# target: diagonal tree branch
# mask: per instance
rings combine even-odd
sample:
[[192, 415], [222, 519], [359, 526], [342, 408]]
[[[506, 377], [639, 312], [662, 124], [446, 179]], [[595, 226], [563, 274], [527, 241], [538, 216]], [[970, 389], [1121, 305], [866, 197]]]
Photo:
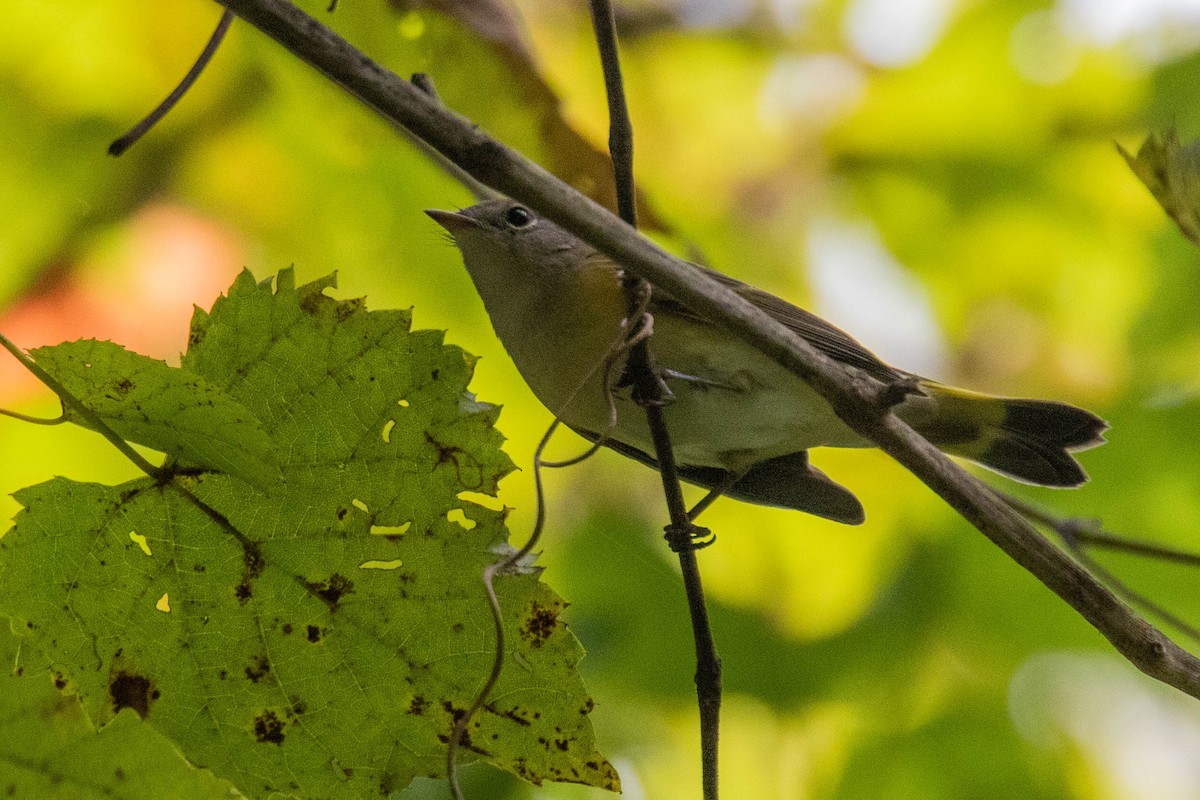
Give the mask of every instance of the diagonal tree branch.
[[1145, 673], [1200, 699], [1200, 662], [1139, 616], [1069, 556], [1039, 534], [1018, 513], [889, 412], [871, 388], [860, 383], [794, 333], [690, 265], [665, 253], [621, 220], [444, 107], [420, 90], [369, 59], [333, 32], [285, 0], [217, 0], [388, 119], [408, 129], [479, 180], [524, 203], [709, 318], [721, 321], [728, 329], [810, 383], [854, 430], [870, 439], [917, 476], [1005, 552], [1072, 607], [1108, 639], [1118, 651]]

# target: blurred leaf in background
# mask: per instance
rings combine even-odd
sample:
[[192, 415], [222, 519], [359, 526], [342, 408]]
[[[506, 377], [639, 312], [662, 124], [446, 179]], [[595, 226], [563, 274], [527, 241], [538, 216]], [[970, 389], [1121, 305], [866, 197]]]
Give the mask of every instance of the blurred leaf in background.
[[[1093, 481], [1076, 493], [1020, 488], [1023, 497], [1165, 545], [1195, 549], [1200, 537], [1200, 259], [1112, 146], [1135, 151], [1148, 134], [1174, 126], [1183, 142], [1200, 136], [1200, 6], [1176, 0], [912, 0], [631, 0], [617, 4], [640, 182], [654, 208], [710, 265], [814, 309], [896, 364], [979, 390], [1057, 398], [1090, 407], [1111, 421], [1110, 444], [1083, 457]], [[482, 355], [472, 390], [505, 408], [499, 421], [513, 459], [524, 467], [547, 420], [496, 342], [455, 251], [444, 245], [420, 209], [470, 203], [468, 195], [354, 101], [247, 26], [238, 23], [195, 90], [146, 140], [115, 162], [103, 150], [183, 75], [220, 13], [211, 2], [179, 0], [160, 16], [129, 0], [103, 4], [14, 0], [0, 35], [0, 137], [12, 157], [0, 161], [0, 328], [27, 347], [78, 337], [110, 338], [159, 358], [178, 354], [191, 303], [206, 306], [242, 265], [262, 276], [293, 263], [303, 280], [338, 269], [347, 295], [369, 294], [372, 307], [413, 306], [416, 325], [449, 329], [448, 340]], [[702, 555], [727, 682], [722, 773], [725, 798], [1056, 798], [1154, 800], [1200, 796], [1200, 716], [1192, 700], [1163, 691], [1123, 662], [1093, 630], [882, 454], [816, 452], [815, 463], [862, 496], [869, 520], [859, 529], [725, 501], [708, 513], [720, 542]], [[665, 515], [653, 474], [609, 454], [547, 476], [550, 522], [542, 560], [583, 645], [599, 745], [619, 768], [627, 798], [699, 796], [690, 632], [672, 561], [658, 537]], [[607, 119], [586, 4], [561, 0], [496, 2], [514, 17], [499, 43], [463, 16], [472, 4], [344, 0], [331, 16], [320, 1], [300, 4], [398, 73], [429, 72], [447, 104], [551, 168], [566, 172], [580, 141], [602, 150]], [[92, 435], [4, 423], [0, 435], [5, 492], [61, 473], [78, 480], [123, 480], [130, 470]], [[1196, 573], [1125, 558], [1105, 558], [1107, 566], [1181, 615], [1197, 620]], [[470, 770], [470, 798], [591, 797], [582, 787], [532, 788], [483, 768]], [[532, 484], [528, 469], [501, 484], [514, 536], [532, 523]], [[53, 401], [0, 364], [0, 404], [53, 413]], [[399, 796], [441, 797], [445, 786], [429, 781]]]

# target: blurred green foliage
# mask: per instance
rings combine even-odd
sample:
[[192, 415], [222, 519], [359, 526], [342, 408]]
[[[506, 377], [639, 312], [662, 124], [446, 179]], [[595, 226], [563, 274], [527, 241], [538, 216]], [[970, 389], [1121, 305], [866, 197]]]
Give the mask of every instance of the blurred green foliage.
[[[1152, 2], [1114, 24], [1116, 2], [989, 0], [892, 4], [863, 1], [717, 3], [642, 0], [619, 6], [640, 181], [656, 209], [709, 264], [825, 313], [902, 367], [932, 360], [933, 377], [988, 391], [1053, 397], [1089, 406], [1112, 422], [1109, 445], [1082, 457], [1094, 480], [1076, 493], [1005, 487], [1065, 514], [1102, 517], [1110, 529], [1178, 547], [1195, 547], [1200, 503], [1200, 260], [1117, 153], [1113, 141], [1134, 152], [1148, 132], [1176, 125], [1184, 142], [1200, 135], [1200, 21], [1185, 8]], [[247, 26], [238, 23], [195, 90], [146, 140], [115, 162], [103, 150], [182, 76], [220, 13], [213, 3], [179, 0], [159, 15], [132, 1], [14, 0], [0, 35], [0, 137], [11, 157], [0, 160], [0, 327], [27, 347], [91, 335], [165, 357], [183, 350], [179, 329], [146, 309], [207, 305], [243, 264], [262, 276], [293, 263], [302, 279], [338, 269], [345, 295], [368, 294], [373, 308], [413, 306], [416, 326], [448, 329], [448, 340], [482, 356], [472, 388], [483, 400], [505, 404], [499, 423], [515, 462], [524, 466], [547, 420], [498, 345], [457, 257], [419, 210], [470, 203], [468, 196], [366, 110]], [[861, 530], [727, 501], [708, 513], [720, 542], [701, 555], [726, 672], [723, 784], [725, 798], [1079, 798], [1089, 800], [1195, 797], [1200, 791], [1200, 716], [1193, 702], [1138, 677], [1089, 626], [879, 453], [816, 453], [815, 463], [862, 495], [869, 521]], [[547, 581], [572, 603], [567, 616], [584, 645], [599, 745], [620, 769], [628, 798], [699, 796], [690, 635], [678, 579], [657, 533], [664, 521], [656, 476], [607, 453], [580, 467], [548, 475]], [[429, 72], [449, 105], [547, 165], [561, 163], [561, 140], [548, 135], [541, 81], [559, 93], [563, 118], [596, 144], [605, 141], [603, 94], [583, 3], [519, 0], [540, 77], [507, 47], [422, 4], [344, 0], [332, 16], [316, 1], [301, 4], [397, 73]], [[0, 422], [0, 484], [7, 492], [61, 473], [80, 480], [123, 480], [132, 472], [97, 436]], [[1194, 572], [1112, 557], [1104, 560], [1127, 580], [1185, 617], [1200, 618]], [[872, 231], [888, 257], [861, 273], [852, 246], [817, 259], [813, 243], [842, 223]], [[476, 768], [466, 789], [472, 798], [591, 797], [579, 787], [532, 788]], [[6, 364], [0, 375], [0, 404], [54, 414], [54, 405]], [[506, 479], [501, 492], [517, 537], [533, 520], [529, 470]], [[887, 310], [904, 305], [932, 323], [938, 347], [912, 344]], [[815, 288], [831, 282], [858, 299], [847, 312]], [[917, 279], [917, 299], [888, 293], [895, 275]], [[400, 796], [441, 797], [445, 787], [428, 781]], [[912, 32], [923, 7], [934, 21]]]

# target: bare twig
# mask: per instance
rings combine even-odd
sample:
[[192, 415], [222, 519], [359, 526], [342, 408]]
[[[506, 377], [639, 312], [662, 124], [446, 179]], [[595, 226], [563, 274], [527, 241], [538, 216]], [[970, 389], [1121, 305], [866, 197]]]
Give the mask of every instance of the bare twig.
[[1102, 529], [1099, 520], [1061, 517], [1009, 494], [1003, 493], [1005, 501], [1028, 519], [1052, 529], [1073, 549], [1075, 544], [1100, 548], [1176, 563], [1186, 566], [1200, 566], [1200, 554], [1167, 547], [1112, 534]]
[[[721, 664], [710, 624], [694, 542], [696, 530], [686, 506], [663, 410], [664, 401], [661, 378], [655, 372], [650, 348], [652, 337], [635, 346], [630, 354], [629, 367], [643, 405], [655, 450], [670, 519], [668, 538], [679, 560], [692, 625], [696, 656], [695, 680], [699, 710], [701, 745], [702, 788], [704, 800], [718, 800], [718, 756], [721, 697]], [[620, 218], [636, 229], [636, 196], [633, 168], [633, 131], [625, 97], [613, 11], [609, 0], [590, 0], [591, 14], [605, 82], [610, 121], [609, 142]], [[642, 278], [625, 280], [631, 312], [640, 297], [649, 297], [650, 286]]]
[[1087, 551], [1086, 547], [1097, 547], [1189, 566], [1200, 566], [1200, 555], [1118, 536], [1102, 530], [1098, 520], [1061, 517], [1012, 495], [995, 490], [1002, 499], [1026, 518], [1055, 532], [1068, 550], [1089, 570], [1133, 606], [1177, 629], [1193, 641], [1200, 642], [1200, 629], [1175, 614], [1130, 586], [1096, 561]]
[[344, 40], [286, 0], [218, 0], [391, 121], [409, 129], [481, 181], [523, 203], [617, 261], [625, 269], [647, 280], [750, 344], [809, 383], [853, 430], [869, 439], [921, 479], [963, 517], [1079, 613], [1141, 671], [1200, 699], [1200, 662], [1135, 613], [1073, 559], [1035, 531], [1023, 517], [878, 403], [868, 388], [783, 325], [687, 263], [670, 256], [611, 213], [429, 98], [426, 94], [361, 54]]
[[611, 4], [606, 0], [590, 0], [590, 7], [606, 90], [609, 116], [609, 149], [613, 167], [619, 216], [632, 226], [637, 228], [635, 186], [633, 168], [633, 130], [627, 107], [618, 51], [617, 37]]
[[119, 157], [139, 140], [173, 108], [194, 83], [210, 61], [221, 43], [235, 16], [230, 9], [225, 9], [213, 33], [195, 62], [183, 79], [161, 103], [144, 118], [125, 134], [110, 144], [108, 151], [109, 155]]

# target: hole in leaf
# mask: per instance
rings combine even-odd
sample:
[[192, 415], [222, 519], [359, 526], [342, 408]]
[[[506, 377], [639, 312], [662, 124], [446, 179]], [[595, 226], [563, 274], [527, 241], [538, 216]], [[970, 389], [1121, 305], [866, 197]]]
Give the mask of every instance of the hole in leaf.
[[484, 507], [494, 511], [503, 511], [505, 508], [504, 504], [496, 497], [478, 492], [468, 491], [464, 491], [457, 494], [458, 499], [473, 503]]
[[169, 593], [164, 593], [157, 602], [155, 606], [156, 609], [165, 613], [169, 613], [171, 609], [169, 602]]
[[129, 538], [138, 545], [145, 555], [152, 556], [152, 551], [145, 536], [134, 532], [129, 532]]
[[385, 443], [390, 443], [390, 435], [392, 430], [396, 424], [396, 420], [388, 420], [384, 425], [381, 433], [382, 439]]
[[359, 565], [360, 569], [368, 569], [391, 570], [399, 568], [403, 562], [399, 559], [387, 561], [374, 560], [367, 561]]
[[395, 526], [372, 525], [369, 532], [373, 535], [392, 536], [397, 536], [406, 533], [411, 526], [411, 520], [401, 525]]
[[468, 519], [462, 509], [457, 508], [447, 512], [446, 519], [450, 522], [455, 523], [466, 530], [471, 530], [476, 527], [477, 523], [473, 520]]

